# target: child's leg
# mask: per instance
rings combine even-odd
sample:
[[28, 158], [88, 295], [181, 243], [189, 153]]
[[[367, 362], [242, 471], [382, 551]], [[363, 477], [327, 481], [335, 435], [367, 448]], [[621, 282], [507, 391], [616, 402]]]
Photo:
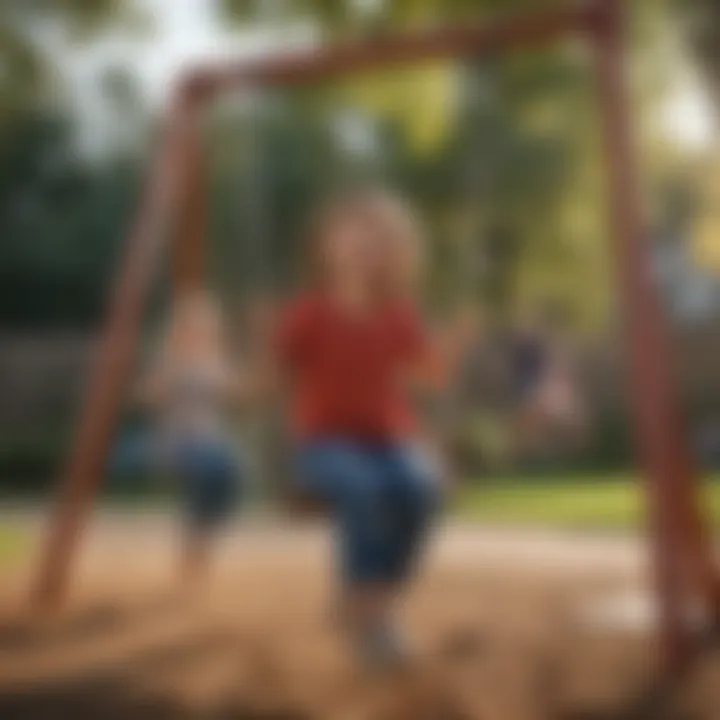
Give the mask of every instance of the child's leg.
[[441, 495], [441, 482], [440, 471], [430, 453], [425, 453], [422, 448], [410, 445], [404, 446], [400, 445], [386, 450], [384, 454], [385, 485], [392, 517], [393, 542], [387, 570], [388, 579], [396, 588], [408, 578], [418, 557], [432, 521], [440, 503]]
[[183, 481], [184, 500], [186, 515], [186, 526], [184, 532], [182, 554], [182, 575], [187, 580], [194, 581], [199, 579], [208, 571], [212, 539], [223, 520], [228, 516], [235, 504], [241, 472], [239, 460], [231, 448], [221, 442], [212, 440], [187, 442], [177, 457], [178, 469]]
[[192, 526], [185, 529], [182, 541], [181, 556], [181, 576], [183, 581], [193, 585], [204, 579], [209, 567], [209, 555], [211, 540], [209, 531], [204, 528]]
[[342, 569], [346, 585], [353, 589], [359, 586], [373, 586], [383, 579], [388, 549], [388, 528], [385, 495], [381, 486], [382, 475], [373, 453], [352, 443], [339, 440], [329, 440], [311, 444], [302, 449], [299, 456], [299, 479], [302, 487], [331, 504], [339, 526]]
[[300, 459], [301, 478], [305, 488], [317, 493], [333, 504], [340, 529], [345, 580], [345, 609], [350, 627], [363, 659], [374, 667], [392, 665], [402, 661], [405, 653], [394, 632], [391, 611], [398, 584], [407, 575], [411, 558], [416, 552], [435, 505], [435, 492], [430, 481], [431, 474], [423, 465], [421, 473], [409, 451], [394, 449], [358, 447], [344, 442], [326, 442], [304, 449]]

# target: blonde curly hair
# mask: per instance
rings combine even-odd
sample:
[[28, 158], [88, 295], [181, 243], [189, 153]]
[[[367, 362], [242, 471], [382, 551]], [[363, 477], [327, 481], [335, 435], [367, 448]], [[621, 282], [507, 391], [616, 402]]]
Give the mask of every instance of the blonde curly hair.
[[312, 277], [321, 283], [325, 282], [327, 271], [324, 256], [327, 244], [332, 241], [333, 232], [338, 223], [356, 220], [367, 228], [368, 235], [373, 241], [373, 276], [377, 291], [383, 294], [414, 294], [421, 282], [425, 267], [425, 240], [417, 214], [407, 200], [397, 193], [378, 187], [340, 191], [324, 201], [312, 216], [309, 235], [311, 250], [310, 256]]

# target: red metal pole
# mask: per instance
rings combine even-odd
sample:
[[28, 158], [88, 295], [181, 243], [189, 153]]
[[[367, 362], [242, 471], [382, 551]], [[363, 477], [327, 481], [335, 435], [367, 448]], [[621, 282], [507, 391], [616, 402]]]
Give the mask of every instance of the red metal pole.
[[399, 64], [450, 57], [466, 57], [499, 52], [545, 44], [586, 28], [592, 8], [589, 3], [577, 2], [554, 8], [542, 8], [518, 14], [508, 14], [479, 26], [467, 25], [416, 32], [399, 37], [379, 37], [352, 43], [274, 55], [269, 58], [195, 69], [191, 74], [193, 84], [207, 95], [248, 84], [290, 85], [315, 81], [326, 77], [380, 69]]
[[677, 503], [680, 520], [680, 536], [684, 544], [685, 553], [683, 561], [688, 581], [696, 599], [700, 600], [711, 624], [709, 633], [716, 633], [720, 626], [720, 578], [715, 561], [712, 534], [709, 530], [708, 520], [701, 508], [702, 490], [699, 476], [692, 459], [686, 442], [682, 442], [683, 435], [678, 433], [679, 445], [676, 449], [680, 462], [686, 466], [685, 482], [677, 499]]
[[179, 220], [177, 228], [178, 235], [175, 248], [173, 274], [174, 292], [176, 296], [197, 290], [203, 286], [205, 277], [205, 237], [207, 226], [207, 189], [205, 185], [204, 161], [199, 118], [195, 115], [193, 125], [187, 135], [184, 151], [185, 157], [182, 201], [179, 207]]
[[60, 486], [59, 496], [49, 524], [48, 535], [43, 548], [32, 597], [35, 604], [46, 607], [55, 606], [65, 595], [77, 548], [102, 474], [121, 396], [132, 361], [132, 353], [144, 301], [151, 283], [155, 266], [167, 239], [167, 223], [176, 200], [182, 169], [182, 148], [188, 133], [188, 115], [185, 101], [180, 99], [170, 114], [164, 142], [153, 174], [146, 189], [140, 212], [128, 240], [123, 263], [112, 298], [109, 319], [102, 338], [95, 366], [81, 414], [79, 429]]
[[630, 358], [630, 381], [640, 459], [646, 475], [655, 569], [661, 613], [661, 640], [668, 668], [674, 669], [686, 662], [691, 651], [690, 638], [685, 622], [686, 596], [684, 560], [687, 539], [683, 537], [682, 511], [677, 502], [692, 488], [692, 472], [688, 451], [682, 437], [679, 402], [672, 388], [674, 377], [668, 339], [651, 274], [650, 249], [642, 215], [638, 173], [633, 149], [629, 105], [625, 84], [624, 67], [625, 62], [620, 12], [617, 0], [595, 2], [592, 26], [596, 49], [595, 64], [608, 164], [608, 188], [613, 238]]

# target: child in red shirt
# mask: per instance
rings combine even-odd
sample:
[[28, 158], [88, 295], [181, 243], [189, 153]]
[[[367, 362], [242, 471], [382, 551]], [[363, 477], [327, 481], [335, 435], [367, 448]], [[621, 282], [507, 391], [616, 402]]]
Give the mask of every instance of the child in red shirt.
[[430, 342], [406, 292], [394, 292], [401, 258], [389, 250], [410, 247], [417, 241], [410, 213], [399, 203], [378, 192], [352, 193], [328, 205], [319, 215], [313, 234], [315, 268], [312, 285], [288, 304], [281, 319], [277, 343], [280, 365], [290, 390], [289, 412], [297, 450], [298, 481], [303, 489], [328, 501], [338, 524], [344, 580], [344, 615], [363, 658], [376, 665], [402, 660], [405, 653], [393, 623], [393, 601], [409, 576], [439, 500], [439, 484], [435, 466], [418, 442], [418, 426], [408, 394], [408, 381], [428, 363]]

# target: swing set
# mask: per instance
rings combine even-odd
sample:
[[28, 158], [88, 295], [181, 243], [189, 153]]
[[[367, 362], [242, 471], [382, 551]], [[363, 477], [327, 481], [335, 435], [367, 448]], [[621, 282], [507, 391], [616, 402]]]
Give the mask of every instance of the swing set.
[[61, 480], [58, 501], [51, 516], [35, 579], [32, 599], [37, 606], [53, 608], [65, 597], [77, 552], [103, 471], [132, 357], [144, 303], [163, 250], [173, 236], [173, 275], [176, 294], [203, 286], [206, 213], [204, 164], [200, 147], [199, 127], [202, 110], [220, 94], [260, 86], [295, 86], [329, 77], [432, 59], [478, 57], [542, 46], [566, 37], [581, 38], [590, 46], [607, 163], [607, 192], [614, 260], [624, 312], [629, 363], [628, 387], [632, 396], [639, 456], [644, 474], [657, 602], [660, 612], [659, 641], [666, 670], [679, 672], [697, 653], [706, 634], [696, 632], [688, 618], [688, 606], [701, 605], [710, 630], [716, 630], [720, 619], [720, 578], [714, 565], [710, 538], [701, 517], [697, 478], [682, 429], [681, 412], [673, 382], [672, 356], [651, 274], [632, 138], [630, 113], [624, 78], [625, 56], [620, 0], [587, 0], [556, 8], [503, 17], [478, 27], [466, 26], [380, 38], [189, 71], [178, 84], [166, 119], [162, 140], [126, 248], [74, 444]]

